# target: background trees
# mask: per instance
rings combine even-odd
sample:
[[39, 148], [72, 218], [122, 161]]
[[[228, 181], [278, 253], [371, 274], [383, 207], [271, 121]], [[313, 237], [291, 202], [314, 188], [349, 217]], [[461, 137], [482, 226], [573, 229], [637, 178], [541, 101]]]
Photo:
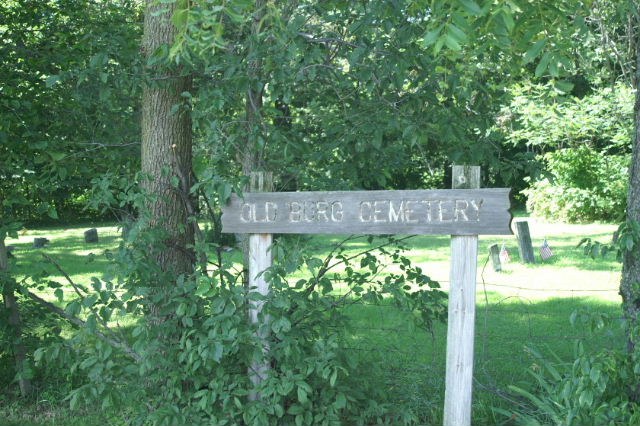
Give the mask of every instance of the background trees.
[[[322, 325], [343, 326], [342, 300], [332, 295], [327, 264], [284, 237], [274, 249], [283, 264], [269, 273], [277, 291], [271, 309], [277, 377], [263, 388], [272, 404], [242, 405], [248, 386], [242, 375], [253, 350], [253, 330], [242, 320], [248, 301], [227, 259], [223, 258], [219, 228], [213, 245], [196, 233], [205, 211], [215, 229], [219, 204], [244, 187], [249, 170], [273, 171], [277, 190], [416, 188], [443, 187], [450, 163], [482, 164], [489, 185], [529, 189], [518, 197], [549, 218], [555, 214], [572, 220], [617, 219], [623, 211], [623, 162], [633, 155], [627, 212], [631, 231], [638, 219], [637, 134], [631, 147], [631, 96], [637, 85], [638, 8], [634, 2], [586, 1], [381, 1], [153, 1], [9, 0], [0, 6], [3, 63], [0, 67], [0, 264], [5, 302], [17, 313], [16, 286], [2, 248], [4, 237], [44, 214], [79, 219], [92, 179], [103, 203], [137, 212], [143, 226], [110, 257], [111, 269], [91, 285], [100, 296], [67, 303], [69, 316], [86, 316], [87, 333], [77, 333], [58, 358], [89, 377], [71, 394], [73, 403], [98, 397], [111, 406], [135, 391], [152, 401], [135, 413], [139, 422], [213, 422], [227, 415], [235, 421], [266, 423], [272, 418], [303, 421], [313, 398], [332, 408], [329, 419], [375, 419], [385, 411], [366, 398], [344, 396], [356, 384], [340, 374], [351, 365], [341, 351], [341, 336]], [[406, 265], [399, 251], [389, 251], [386, 256], [407, 268], [390, 281], [353, 292], [374, 300], [391, 291], [405, 309], [425, 308], [428, 322], [442, 317], [441, 293], [422, 272]], [[629, 321], [637, 323], [637, 232], [625, 240], [625, 265], [621, 288]], [[110, 318], [122, 314], [136, 318], [131, 334], [115, 335], [120, 345], [111, 346], [95, 332], [110, 333]], [[365, 252], [360, 263], [367, 272], [349, 274], [350, 286], [360, 289], [382, 266]], [[285, 277], [299, 268], [314, 274], [291, 289]], [[425, 291], [410, 294], [400, 290], [407, 279], [425, 284]], [[193, 265], [214, 262], [215, 276]], [[27, 354], [16, 345], [17, 362], [19, 371]], [[155, 309], [164, 321], [151, 321], [143, 315]], [[339, 247], [328, 257], [347, 262]], [[127, 188], [122, 195], [108, 194], [117, 186]], [[18, 340], [20, 322], [12, 324]], [[632, 326], [629, 341], [638, 339]], [[328, 347], [333, 356], [321, 357]]]

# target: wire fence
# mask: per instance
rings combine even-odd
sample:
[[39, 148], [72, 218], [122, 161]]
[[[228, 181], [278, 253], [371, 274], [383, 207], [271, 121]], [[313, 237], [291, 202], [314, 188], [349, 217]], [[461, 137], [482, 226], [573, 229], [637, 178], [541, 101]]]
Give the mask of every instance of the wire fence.
[[[616, 266], [602, 272], [600, 285], [566, 281], [561, 285], [551, 285], [546, 275], [535, 269], [525, 270], [526, 280], [517, 279], [523, 275], [494, 272], [481, 264], [478, 278], [475, 335], [474, 401], [513, 400], [507, 386], [529, 380], [527, 369], [539, 370], [539, 359], [532, 355], [532, 349], [549, 361], [556, 363], [570, 363], [574, 358], [576, 342], [582, 342], [587, 350], [622, 347], [624, 343], [624, 329], [615, 325], [621, 318], [618, 290], [621, 269]], [[447, 324], [437, 323], [429, 330], [416, 328], [411, 314], [387, 303], [371, 304], [360, 302], [349, 307], [349, 350], [373, 368], [379, 368], [389, 390], [419, 411], [440, 410], [444, 396], [444, 386]], [[82, 231], [78, 229], [66, 236], [58, 237], [47, 245], [47, 253], [62, 256], [88, 255], [94, 248], [82, 240]], [[613, 323], [612, 327], [592, 333], [588, 321], [570, 324], [569, 318], [574, 311], [606, 314]], [[121, 230], [116, 227], [104, 227], [99, 230], [100, 242], [116, 247], [121, 237]], [[44, 231], [21, 237], [17, 242], [26, 245], [32, 237], [47, 236]], [[446, 291], [450, 282], [439, 278], [439, 282]], [[50, 294], [51, 289], [33, 290], [37, 294]], [[95, 254], [105, 250], [101, 243]], [[72, 288], [63, 288], [64, 293], [73, 292]]]
[[[526, 285], [485, 282], [484, 271], [478, 278], [475, 331], [474, 404], [500, 405], [517, 403], [517, 397], [510, 392], [508, 386], [534, 382], [527, 370], [540, 371], [540, 358], [555, 365], [569, 366], [575, 358], [577, 341], [588, 351], [623, 347], [625, 340], [617, 286], [620, 275], [620, 268], [611, 268], [610, 277], [602, 287], [585, 288], [579, 284], [550, 288], [547, 282], [537, 282], [534, 275]], [[437, 408], [444, 398], [444, 385], [446, 354], [446, 324], [435, 324], [431, 330], [416, 329], [411, 325], [412, 317], [390, 304], [372, 304], [360, 303], [350, 314], [353, 342], [351, 350], [362, 358], [385, 370], [389, 388], [402, 391], [404, 400], [412, 402], [415, 409]], [[601, 330], [592, 330], [591, 323], [603, 313], [612, 325]], [[579, 313], [572, 325], [570, 318], [573, 312]], [[448, 281], [438, 281], [447, 289]]]

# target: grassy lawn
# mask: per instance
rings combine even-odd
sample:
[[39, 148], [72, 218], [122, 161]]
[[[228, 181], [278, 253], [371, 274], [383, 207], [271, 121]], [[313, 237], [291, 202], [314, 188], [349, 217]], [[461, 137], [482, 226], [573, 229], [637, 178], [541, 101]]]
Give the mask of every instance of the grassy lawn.
[[[582, 326], [570, 326], [569, 317], [575, 309], [606, 313], [614, 318], [620, 316], [618, 289], [621, 266], [612, 258], [592, 260], [575, 247], [586, 236], [606, 243], [615, 229], [614, 225], [598, 224], [582, 225], [548, 224], [528, 218], [536, 254], [545, 237], [554, 251], [552, 259], [531, 265], [520, 264], [515, 236], [481, 237], [479, 242], [474, 411], [474, 423], [497, 423], [503, 420], [494, 418], [491, 406], [508, 407], [508, 403], [498, 395], [508, 384], [516, 384], [527, 378], [526, 368], [535, 367], [533, 358], [527, 354], [527, 347], [533, 347], [548, 355], [555, 354], [562, 360], [571, 361], [576, 340], [585, 337], [586, 347], [594, 349], [621, 345], [622, 329], [593, 336]], [[370, 365], [378, 378], [394, 398], [409, 404], [425, 423], [439, 423], [444, 393], [444, 381], [446, 325], [440, 323], [430, 332], [412, 327], [411, 318], [389, 305], [357, 305], [350, 307], [349, 345], [363, 362]], [[85, 245], [83, 237], [86, 227], [64, 229], [52, 228], [27, 231], [17, 239], [9, 239], [6, 244], [16, 245], [17, 272], [24, 275], [42, 260], [41, 251], [55, 258], [76, 282], [87, 285], [92, 276], [101, 277], [107, 264], [103, 251], [115, 248], [120, 240], [120, 231], [114, 226], [99, 226], [100, 243]], [[65, 402], [58, 401], [59, 406], [49, 409], [28, 408], [24, 411], [21, 404], [0, 399], [0, 416], [10, 424], [82, 424], [117, 423], [117, 419], [85, 413], [81, 423], [73, 423]], [[449, 236], [421, 236], [409, 240], [409, 257], [447, 290], [449, 276]], [[495, 243], [509, 248], [512, 261], [504, 266], [503, 272], [494, 272], [488, 261], [488, 246]], [[315, 236], [311, 242], [317, 248], [318, 258], [327, 255], [331, 244], [341, 240], [340, 236]], [[348, 252], [355, 253], [368, 247], [368, 243], [362, 239], [348, 244]], [[32, 249], [33, 237], [46, 237], [52, 241], [43, 249]], [[38, 294], [51, 301], [57, 300], [49, 290], [44, 289]], [[63, 283], [63, 278], [49, 266], [51, 278]], [[84, 256], [90, 253], [96, 254], [94, 262], [87, 263]], [[236, 250], [228, 255], [239, 261], [241, 254]], [[66, 285], [65, 296], [72, 297], [73, 290]]]

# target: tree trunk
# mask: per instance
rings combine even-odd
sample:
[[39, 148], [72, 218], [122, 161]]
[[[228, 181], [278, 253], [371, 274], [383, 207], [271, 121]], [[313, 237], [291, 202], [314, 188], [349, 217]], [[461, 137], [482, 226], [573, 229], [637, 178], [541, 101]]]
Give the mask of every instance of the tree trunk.
[[[640, 250], [637, 246], [631, 251], [624, 251], [622, 277], [620, 287], [620, 293], [622, 297], [624, 315], [628, 322], [629, 327], [628, 336], [629, 349], [632, 351], [637, 348], [640, 341], [640, 336], [638, 332], [640, 316]], [[640, 90], [637, 89], [634, 111], [634, 130], [632, 150], [632, 159], [629, 171], [629, 185], [627, 211], [627, 222], [640, 222]], [[636, 54], [635, 87], [640, 89], [640, 42], [636, 40]]]
[[[187, 247], [194, 244], [194, 229], [188, 221], [187, 203], [191, 203], [189, 192], [192, 161], [192, 133], [191, 120], [188, 106], [181, 94], [191, 90], [191, 77], [183, 74], [179, 68], [163, 65], [149, 69], [150, 78], [143, 91], [142, 120], [142, 172], [149, 178], [144, 184], [145, 191], [155, 198], [148, 206], [151, 226], [160, 226], [168, 232], [167, 249], [162, 251], [155, 260], [159, 263], [164, 271], [180, 274], [192, 272], [196, 260], [193, 250]], [[144, 21], [143, 52], [147, 58], [162, 45], [170, 45], [174, 42], [177, 31], [171, 20], [178, 3], [161, 3], [154, 0], [146, 0], [147, 6]], [[165, 7], [168, 11], [159, 13]]]
[[[262, 123], [261, 110], [263, 106], [263, 94], [264, 86], [261, 81], [262, 73], [262, 62], [256, 50], [259, 43], [259, 37], [261, 22], [264, 16], [265, 0], [255, 0], [255, 13], [252, 19], [251, 33], [249, 37], [247, 57], [249, 58], [247, 72], [250, 84], [249, 89], [245, 95], [245, 105], [246, 135], [244, 152], [240, 153], [240, 160], [243, 175], [249, 177], [253, 173], [264, 170], [263, 153], [258, 142], [261, 131]], [[240, 234], [239, 240], [243, 253], [243, 267], [244, 285], [248, 286], [249, 280], [248, 276], [249, 256], [249, 239], [248, 234]], [[252, 190], [250, 186], [244, 190]]]
[[[22, 373], [24, 364], [27, 358], [27, 353], [26, 348], [22, 340], [22, 323], [17, 300], [12, 287], [9, 282], [5, 282], [3, 288], [3, 297], [4, 305], [8, 312], [8, 321], [11, 334], [15, 365], [17, 373]], [[4, 237], [0, 237], [0, 279], [8, 279], [8, 259], [6, 246]], [[31, 380], [21, 375], [19, 382], [20, 391], [23, 396], [27, 396], [31, 391]]]
[[255, 12], [252, 20], [251, 31], [248, 42], [248, 53], [247, 51], [248, 65], [247, 72], [250, 84], [249, 89], [245, 95], [246, 139], [245, 149], [241, 156], [242, 168], [244, 176], [249, 176], [251, 172], [262, 171], [263, 163], [262, 150], [258, 141], [261, 131], [262, 123], [261, 110], [263, 106], [263, 98], [264, 84], [262, 81], [262, 61], [258, 50], [260, 42], [259, 38], [262, 21], [265, 15], [265, 0], [255, 0]]

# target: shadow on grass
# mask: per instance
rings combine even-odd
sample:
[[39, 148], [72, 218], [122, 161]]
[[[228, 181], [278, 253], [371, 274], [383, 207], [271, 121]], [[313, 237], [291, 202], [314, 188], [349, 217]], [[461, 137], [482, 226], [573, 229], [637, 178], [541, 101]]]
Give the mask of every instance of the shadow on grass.
[[[31, 244], [17, 243], [14, 252], [16, 262], [14, 272], [18, 276], [28, 275], [35, 272], [44, 266], [54, 277], [60, 274], [41, 256], [45, 254], [51, 257], [62, 266], [66, 273], [72, 276], [77, 275], [88, 275], [100, 277], [105, 272], [108, 262], [104, 254], [106, 250], [114, 250], [120, 242], [120, 237], [116, 235], [101, 235], [99, 243], [87, 244], [83, 239], [73, 236], [57, 237], [43, 248], [33, 248]], [[92, 252], [95, 256], [90, 260], [87, 254]]]
[[[592, 298], [562, 298], [531, 302], [516, 298], [504, 298], [497, 293], [489, 293], [488, 304], [481, 302], [477, 305], [474, 379], [475, 387], [474, 424], [495, 424], [496, 419], [489, 418], [492, 406], [508, 406], [507, 402], [495, 396], [494, 390], [507, 390], [507, 385], [520, 383], [527, 378], [526, 370], [534, 364], [534, 358], [527, 352], [527, 347], [535, 348], [551, 360], [556, 357], [565, 362], [573, 361], [575, 343], [582, 340], [587, 351], [608, 348], [624, 348], [624, 332], [615, 319], [609, 329], [591, 333], [585, 324], [571, 325], [569, 319], [573, 311], [604, 313], [613, 318], [620, 318], [621, 312], [619, 305]], [[399, 310], [389, 303], [378, 305], [354, 305], [347, 311], [350, 318], [348, 344], [351, 350], [362, 362], [371, 367], [372, 380], [376, 380], [393, 391], [393, 398], [410, 403], [412, 409], [419, 414], [420, 421], [429, 424], [438, 424], [444, 396], [447, 324], [436, 324], [431, 331], [414, 328], [411, 314]]]

